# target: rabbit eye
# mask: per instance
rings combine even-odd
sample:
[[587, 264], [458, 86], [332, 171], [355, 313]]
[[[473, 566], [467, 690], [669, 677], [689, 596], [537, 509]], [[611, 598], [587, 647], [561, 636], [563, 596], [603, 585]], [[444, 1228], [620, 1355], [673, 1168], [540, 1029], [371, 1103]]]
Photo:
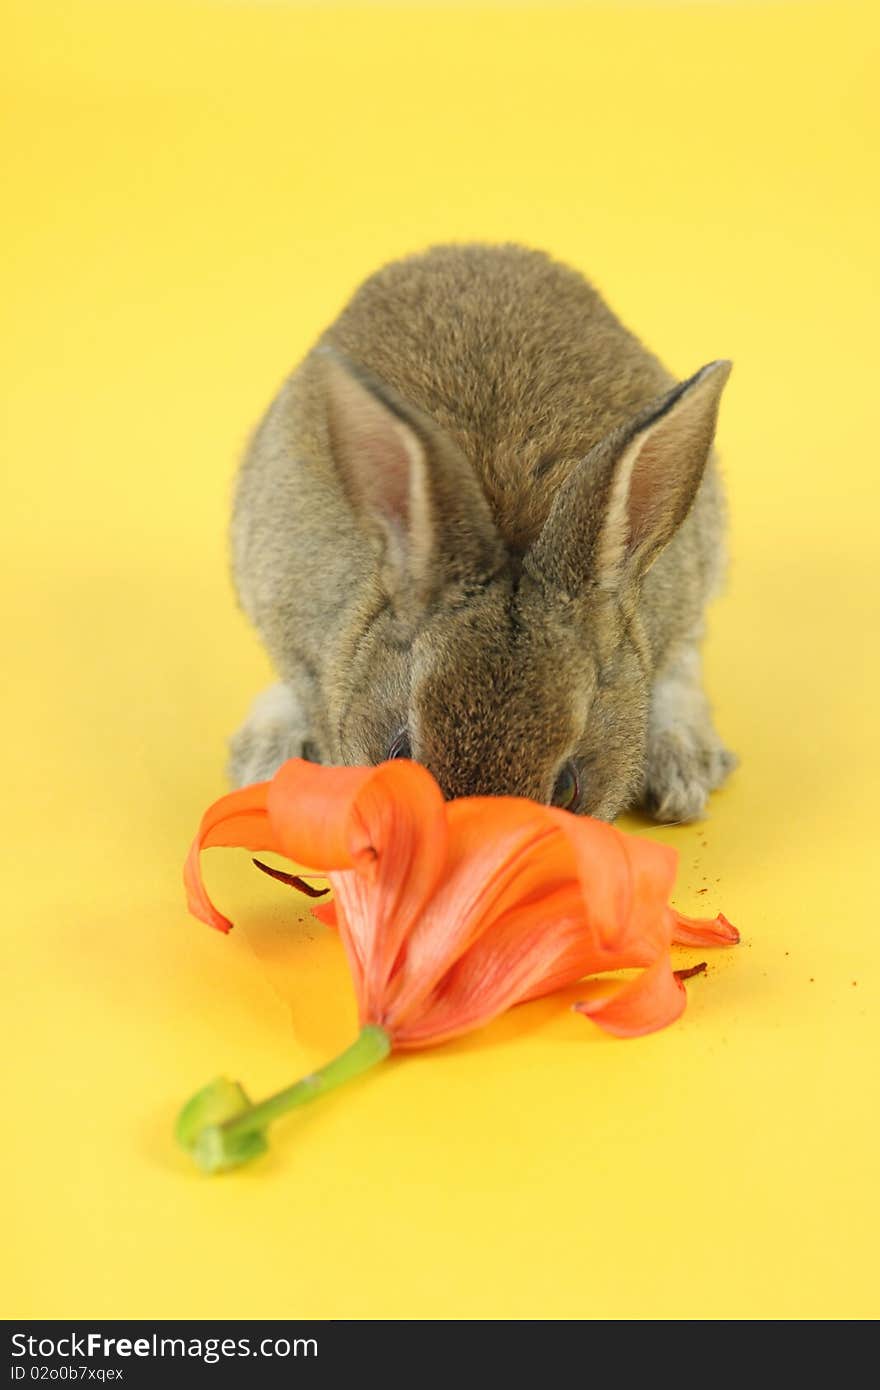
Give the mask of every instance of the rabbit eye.
[[390, 746], [387, 756], [388, 760], [402, 758], [409, 759], [412, 755], [410, 739], [407, 731], [404, 729], [399, 732], [393, 740]]
[[552, 798], [552, 804], [563, 809], [571, 809], [579, 799], [580, 787], [577, 770], [574, 763], [570, 759], [563, 766], [557, 777]]

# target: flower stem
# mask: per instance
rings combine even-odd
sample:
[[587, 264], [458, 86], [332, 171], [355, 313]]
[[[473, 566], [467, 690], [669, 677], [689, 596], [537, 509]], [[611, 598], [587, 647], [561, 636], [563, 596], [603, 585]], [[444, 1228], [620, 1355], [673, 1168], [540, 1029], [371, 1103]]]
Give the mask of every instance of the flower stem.
[[224, 1129], [230, 1138], [238, 1137], [247, 1132], [261, 1129], [291, 1109], [315, 1099], [358, 1075], [385, 1058], [390, 1050], [390, 1040], [384, 1030], [375, 1026], [366, 1026], [352, 1045], [323, 1067], [251, 1108], [242, 1115], [226, 1123]]
[[264, 1131], [270, 1123], [289, 1111], [313, 1100], [362, 1073], [385, 1058], [391, 1050], [391, 1040], [383, 1028], [367, 1024], [352, 1045], [323, 1067], [256, 1105], [252, 1105], [240, 1085], [221, 1078], [192, 1097], [180, 1114], [176, 1128], [177, 1141], [188, 1151], [204, 1171], [215, 1172], [241, 1165], [264, 1152], [268, 1146]]

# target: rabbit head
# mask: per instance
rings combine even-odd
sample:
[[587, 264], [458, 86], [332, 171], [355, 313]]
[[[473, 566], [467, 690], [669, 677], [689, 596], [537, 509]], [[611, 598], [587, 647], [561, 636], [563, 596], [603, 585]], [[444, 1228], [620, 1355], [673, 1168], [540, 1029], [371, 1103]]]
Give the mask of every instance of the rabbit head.
[[515, 794], [610, 819], [634, 799], [642, 775], [652, 671], [648, 637], [639, 618], [638, 597], [647, 572], [681, 525], [697, 494], [711, 447], [719, 400], [731, 364], [713, 362], [600, 440], [560, 483], [535, 540], [521, 553], [504, 542], [476, 474], [451, 438], [426, 415], [364, 369], [329, 350], [324, 353], [328, 431], [333, 460], [360, 527], [375, 548], [379, 581], [374, 602], [351, 649], [334, 759], [354, 764], [410, 756], [430, 769], [447, 796]]

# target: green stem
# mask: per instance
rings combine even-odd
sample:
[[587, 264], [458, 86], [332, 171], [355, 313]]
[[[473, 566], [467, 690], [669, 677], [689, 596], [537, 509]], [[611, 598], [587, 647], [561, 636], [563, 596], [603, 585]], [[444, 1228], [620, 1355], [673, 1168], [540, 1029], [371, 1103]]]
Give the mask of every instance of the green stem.
[[224, 1123], [223, 1130], [229, 1138], [236, 1138], [253, 1131], [261, 1129], [291, 1109], [311, 1101], [360, 1074], [385, 1058], [390, 1050], [390, 1040], [382, 1028], [371, 1025], [363, 1028], [355, 1042], [323, 1067], [251, 1108], [241, 1116]]
[[267, 1145], [264, 1131], [271, 1122], [291, 1110], [314, 1100], [357, 1076], [388, 1056], [392, 1041], [383, 1029], [374, 1025], [366, 1025], [349, 1048], [321, 1068], [262, 1102], [252, 1105], [240, 1085], [221, 1078], [192, 1097], [179, 1116], [175, 1131], [178, 1141], [205, 1171], [214, 1172], [240, 1165], [266, 1151]]

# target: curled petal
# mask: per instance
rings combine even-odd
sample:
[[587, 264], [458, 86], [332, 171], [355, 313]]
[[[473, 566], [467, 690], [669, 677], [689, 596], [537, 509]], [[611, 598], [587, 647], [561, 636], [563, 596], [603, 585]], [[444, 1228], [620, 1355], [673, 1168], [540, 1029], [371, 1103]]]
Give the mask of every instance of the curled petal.
[[585, 901], [588, 919], [597, 947], [615, 956], [631, 956], [630, 964], [642, 964], [670, 941], [670, 925], [666, 916], [666, 905], [674, 882], [678, 857], [676, 851], [663, 844], [624, 834], [611, 826], [588, 817], [578, 817], [550, 808], [546, 813], [555, 818], [572, 846]]
[[672, 940], [677, 944], [688, 945], [727, 945], [738, 944], [740, 940], [740, 933], [721, 912], [714, 919], [700, 919], [687, 917], [670, 906], [668, 910], [673, 922]]
[[204, 922], [226, 933], [232, 926], [231, 921], [218, 912], [209, 899], [201, 876], [200, 851], [214, 846], [241, 847], [251, 850], [277, 851], [279, 847], [267, 811], [267, 782], [246, 787], [224, 796], [211, 805], [203, 816], [199, 831], [192, 844], [184, 868], [184, 879], [190, 911]]
[[357, 814], [358, 799], [377, 771], [371, 767], [325, 767], [295, 757], [283, 764], [269, 784], [268, 807], [286, 857], [317, 870], [355, 868], [369, 877], [374, 871], [378, 848], [373, 842], [369, 827]]
[[281, 852], [299, 864], [330, 873], [339, 904], [338, 923], [352, 966], [363, 977], [357, 982], [363, 1023], [382, 1022], [385, 989], [402, 945], [438, 884], [447, 860], [446, 804], [436, 782], [426, 769], [406, 759], [393, 760], [374, 767], [326, 768], [294, 758], [281, 767], [269, 787], [268, 812], [278, 834]]
[[686, 991], [673, 972], [668, 954], [664, 954], [634, 979], [626, 981], [610, 994], [601, 992], [602, 986], [595, 985], [582, 1001], [573, 1006], [576, 1011], [590, 1018], [606, 1031], [620, 1037], [640, 1036], [657, 1030], [675, 1021], [686, 1007]]

